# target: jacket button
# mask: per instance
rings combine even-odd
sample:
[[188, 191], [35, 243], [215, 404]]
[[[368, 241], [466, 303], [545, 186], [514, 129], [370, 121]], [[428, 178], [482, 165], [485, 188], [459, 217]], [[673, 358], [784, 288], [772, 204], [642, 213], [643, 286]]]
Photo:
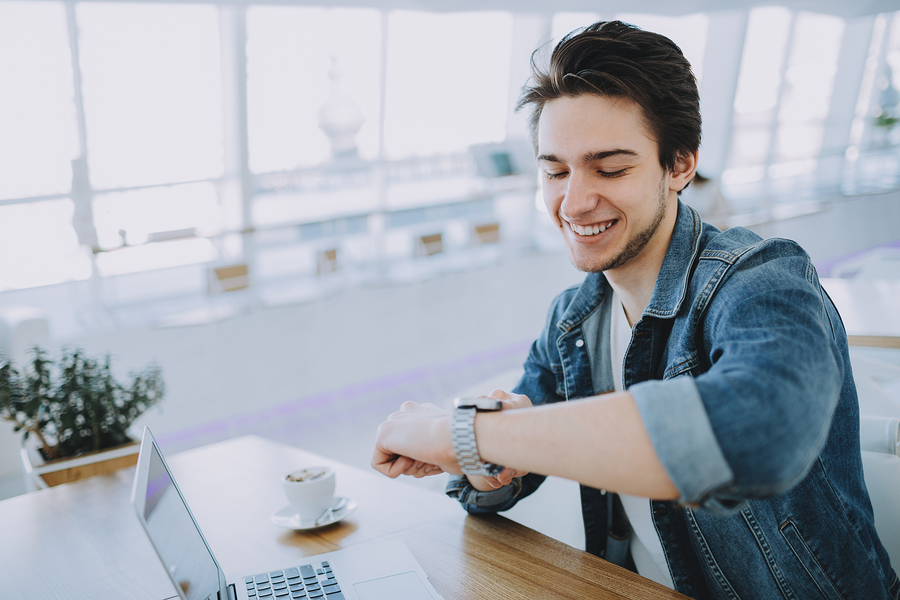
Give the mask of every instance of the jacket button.
[[584, 341], [582, 339], [578, 339], [575, 343], [576, 347], [581, 347], [584, 345]]

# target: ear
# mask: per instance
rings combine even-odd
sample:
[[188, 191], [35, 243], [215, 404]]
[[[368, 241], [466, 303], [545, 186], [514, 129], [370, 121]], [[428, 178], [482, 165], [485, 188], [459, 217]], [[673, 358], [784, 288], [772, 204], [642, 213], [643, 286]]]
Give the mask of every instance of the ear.
[[676, 158], [674, 167], [669, 177], [669, 190], [679, 192], [685, 188], [693, 178], [698, 164], [698, 150], [690, 153], [679, 154]]

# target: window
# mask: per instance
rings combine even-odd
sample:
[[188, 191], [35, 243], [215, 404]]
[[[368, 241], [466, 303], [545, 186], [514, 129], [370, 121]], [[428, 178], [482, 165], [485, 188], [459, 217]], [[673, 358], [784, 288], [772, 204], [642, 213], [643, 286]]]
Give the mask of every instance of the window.
[[854, 147], [852, 154], [857, 157], [859, 151], [876, 150], [900, 143], [900, 127], [892, 123], [892, 119], [900, 118], [900, 12], [879, 15], [875, 24], [872, 41], [861, 88], [850, 142]]
[[678, 17], [638, 13], [619, 13], [612, 17], [588, 12], [561, 12], [553, 14], [552, 33], [555, 45], [565, 35], [576, 29], [590, 25], [602, 19], [618, 20], [666, 36], [678, 45], [689, 62], [699, 83], [702, 75], [702, 66], [705, 50], [708, 19], [705, 14], [699, 13]]
[[91, 182], [94, 190], [170, 183], [221, 177], [223, 169], [222, 92], [217, 8], [206, 5], [172, 5], [101, 3], [77, 3], [77, 11], [87, 139], [87, 154]]
[[512, 42], [512, 16], [507, 13], [492, 12], [440, 14], [397, 11], [390, 14], [388, 26], [388, 62], [386, 83], [385, 146], [386, 158], [395, 159], [459, 152], [474, 144], [497, 142], [504, 140], [509, 98], [509, 77]]
[[381, 14], [373, 9], [331, 9], [307, 7], [256, 7], [247, 10], [247, 78], [249, 149], [250, 170], [255, 173], [291, 170], [325, 163], [330, 157], [329, 140], [319, 126], [319, 114], [332, 92], [331, 73], [335, 75], [343, 100], [352, 104], [361, 112], [363, 123], [356, 138], [360, 156], [370, 160], [378, 159], [381, 73]]
[[832, 16], [802, 12], [795, 15], [781, 7], [753, 8], [750, 13], [734, 106], [732, 141], [723, 181], [727, 186], [812, 173], [816, 168], [829, 109], [843, 30], [843, 20]]
[[[601, 19], [599, 13], [587, 12], [558, 12], [553, 15], [551, 29], [553, 40], [550, 50], [566, 35], [575, 30], [589, 25]], [[551, 54], [548, 50], [547, 57]]]
[[839, 18], [827, 15], [800, 12], [797, 16], [794, 31], [793, 42], [784, 78], [784, 89], [777, 121], [776, 140], [769, 177], [781, 177], [813, 172], [817, 163], [816, 159], [822, 150], [822, 141], [832, 93], [843, 31], [843, 21]]
[[32, 199], [22, 203], [0, 203], [0, 282], [0, 291], [38, 286], [90, 277], [91, 267], [88, 255], [80, 249], [73, 225], [76, 216], [73, 202], [67, 197], [35, 201], [36, 198], [68, 195], [72, 181], [72, 160], [78, 156], [79, 148], [73, 92], [73, 76], [64, 4], [60, 3], [1, 2], [0, 7], [0, 104], [0, 200]]
[[616, 15], [616, 19], [635, 25], [643, 29], [664, 35], [677, 44], [689, 62], [699, 85], [702, 78], [703, 62], [706, 46], [708, 18], [704, 13], [698, 13], [677, 17], [671, 17], [660, 15], [624, 13]]
[[22, 198], [68, 193], [72, 179], [71, 161], [79, 155], [79, 149], [73, 93], [73, 77], [64, 5], [60, 2], [0, 2], [0, 127], [0, 199]]
[[86, 279], [91, 276], [91, 263], [85, 247], [80, 248], [72, 223], [75, 211], [71, 199], [61, 199], [0, 206], [0, 256], [5, 257], [0, 263], [0, 291], [40, 286], [66, 281]]
[[130, 246], [143, 244], [149, 241], [164, 241], [218, 233], [221, 227], [217, 221], [218, 207], [215, 187], [209, 183], [188, 184], [101, 194], [96, 195], [93, 200], [93, 212], [100, 248], [113, 249], [126, 245]]
[[[313, 272], [316, 255], [333, 251], [341, 270], [355, 263], [361, 272], [378, 262], [409, 255], [413, 237], [442, 234], [446, 250], [466, 245], [473, 225], [501, 221], [506, 242], [520, 194], [532, 195], [531, 176], [488, 177], [476, 155], [495, 143], [512, 148], [523, 127], [509, 114], [525, 75], [509, 80], [529, 39], [554, 39], [601, 19], [619, 19], [668, 36], [681, 47], [700, 81], [704, 65], [716, 67], [716, 49], [706, 47], [711, 20], [704, 12], [677, 17], [636, 13], [562, 12], [525, 17], [502, 11], [436, 12], [277, 4], [108, 1], [0, 1], [0, 251], [17, 259], [0, 265], [0, 290], [186, 265], [180, 272], [200, 273], [222, 261], [247, 263], [257, 285]], [[835, 150], [842, 143], [828, 111], [853, 101], [833, 96], [845, 23], [837, 17], [776, 7], [749, 8], [749, 20], [736, 89], [721, 93], [721, 130], [732, 115], [723, 185], [748, 184], [739, 195], [757, 202], [775, 181], [814, 187], [813, 172], [824, 172], [823, 139]], [[895, 187], [900, 127], [876, 122], [878, 111], [900, 110], [900, 12], [878, 17], [849, 142], [859, 157], [854, 176], [867, 185], [879, 177]], [[321, 122], [324, 107], [360, 124], [348, 151], [337, 157]], [[161, 273], [147, 276], [157, 295], [173, 294]], [[253, 247], [243, 248], [244, 227], [256, 230]], [[854, 25], [846, 38], [858, 44], [867, 34]], [[251, 176], [232, 170], [246, 156]], [[243, 53], [231, 44], [246, 44], [246, 66], [235, 61]], [[737, 62], [739, 35], [729, 53]], [[247, 126], [246, 148], [239, 130]]]

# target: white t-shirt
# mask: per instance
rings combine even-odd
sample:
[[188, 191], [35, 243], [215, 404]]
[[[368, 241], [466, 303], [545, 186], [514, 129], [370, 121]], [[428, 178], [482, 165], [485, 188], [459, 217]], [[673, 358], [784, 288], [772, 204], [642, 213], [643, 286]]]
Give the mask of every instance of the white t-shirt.
[[[635, 565], [640, 575], [673, 589], [674, 585], [668, 567], [659, 538], [652, 521], [649, 499], [619, 494], [632, 531], [630, 547]], [[623, 391], [623, 370], [624, 358], [633, 333], [628, 323], [623, 305], [615, 293], [613, 292], [610, 329], [611, 363], [615, 391]]]

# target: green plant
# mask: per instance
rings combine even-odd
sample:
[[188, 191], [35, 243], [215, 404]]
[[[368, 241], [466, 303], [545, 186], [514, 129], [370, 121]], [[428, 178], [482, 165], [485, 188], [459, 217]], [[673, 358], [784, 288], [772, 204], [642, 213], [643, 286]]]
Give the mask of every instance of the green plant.
[[883, 113], [878, 115], [875, 119], [875, 124], [876, 126], [885, 128], [889, 130], [895, 126], [900, 121], [900, 117], [892, 116]]
[[13, 422], [14, 431], [24, 431], [23, 440], [32, 434], [37, 438], [39, 448], [45, 460], [76, 456], [121, 445], [131, 441], [126, 431], [138, 417], [163, 398], [165, 390], [159, 367], [152, 365], [139, 374], [132, 373], [130, 385], [122, 385], [112, 376], [110, 355], [103, 362], [87, 357], [82, 349], [64, 349], [56, 363], [50, 359], [46, 351], [34, 347], [32, 361], [19, 372], [11, 360], [0, 359], [0, 418]]

